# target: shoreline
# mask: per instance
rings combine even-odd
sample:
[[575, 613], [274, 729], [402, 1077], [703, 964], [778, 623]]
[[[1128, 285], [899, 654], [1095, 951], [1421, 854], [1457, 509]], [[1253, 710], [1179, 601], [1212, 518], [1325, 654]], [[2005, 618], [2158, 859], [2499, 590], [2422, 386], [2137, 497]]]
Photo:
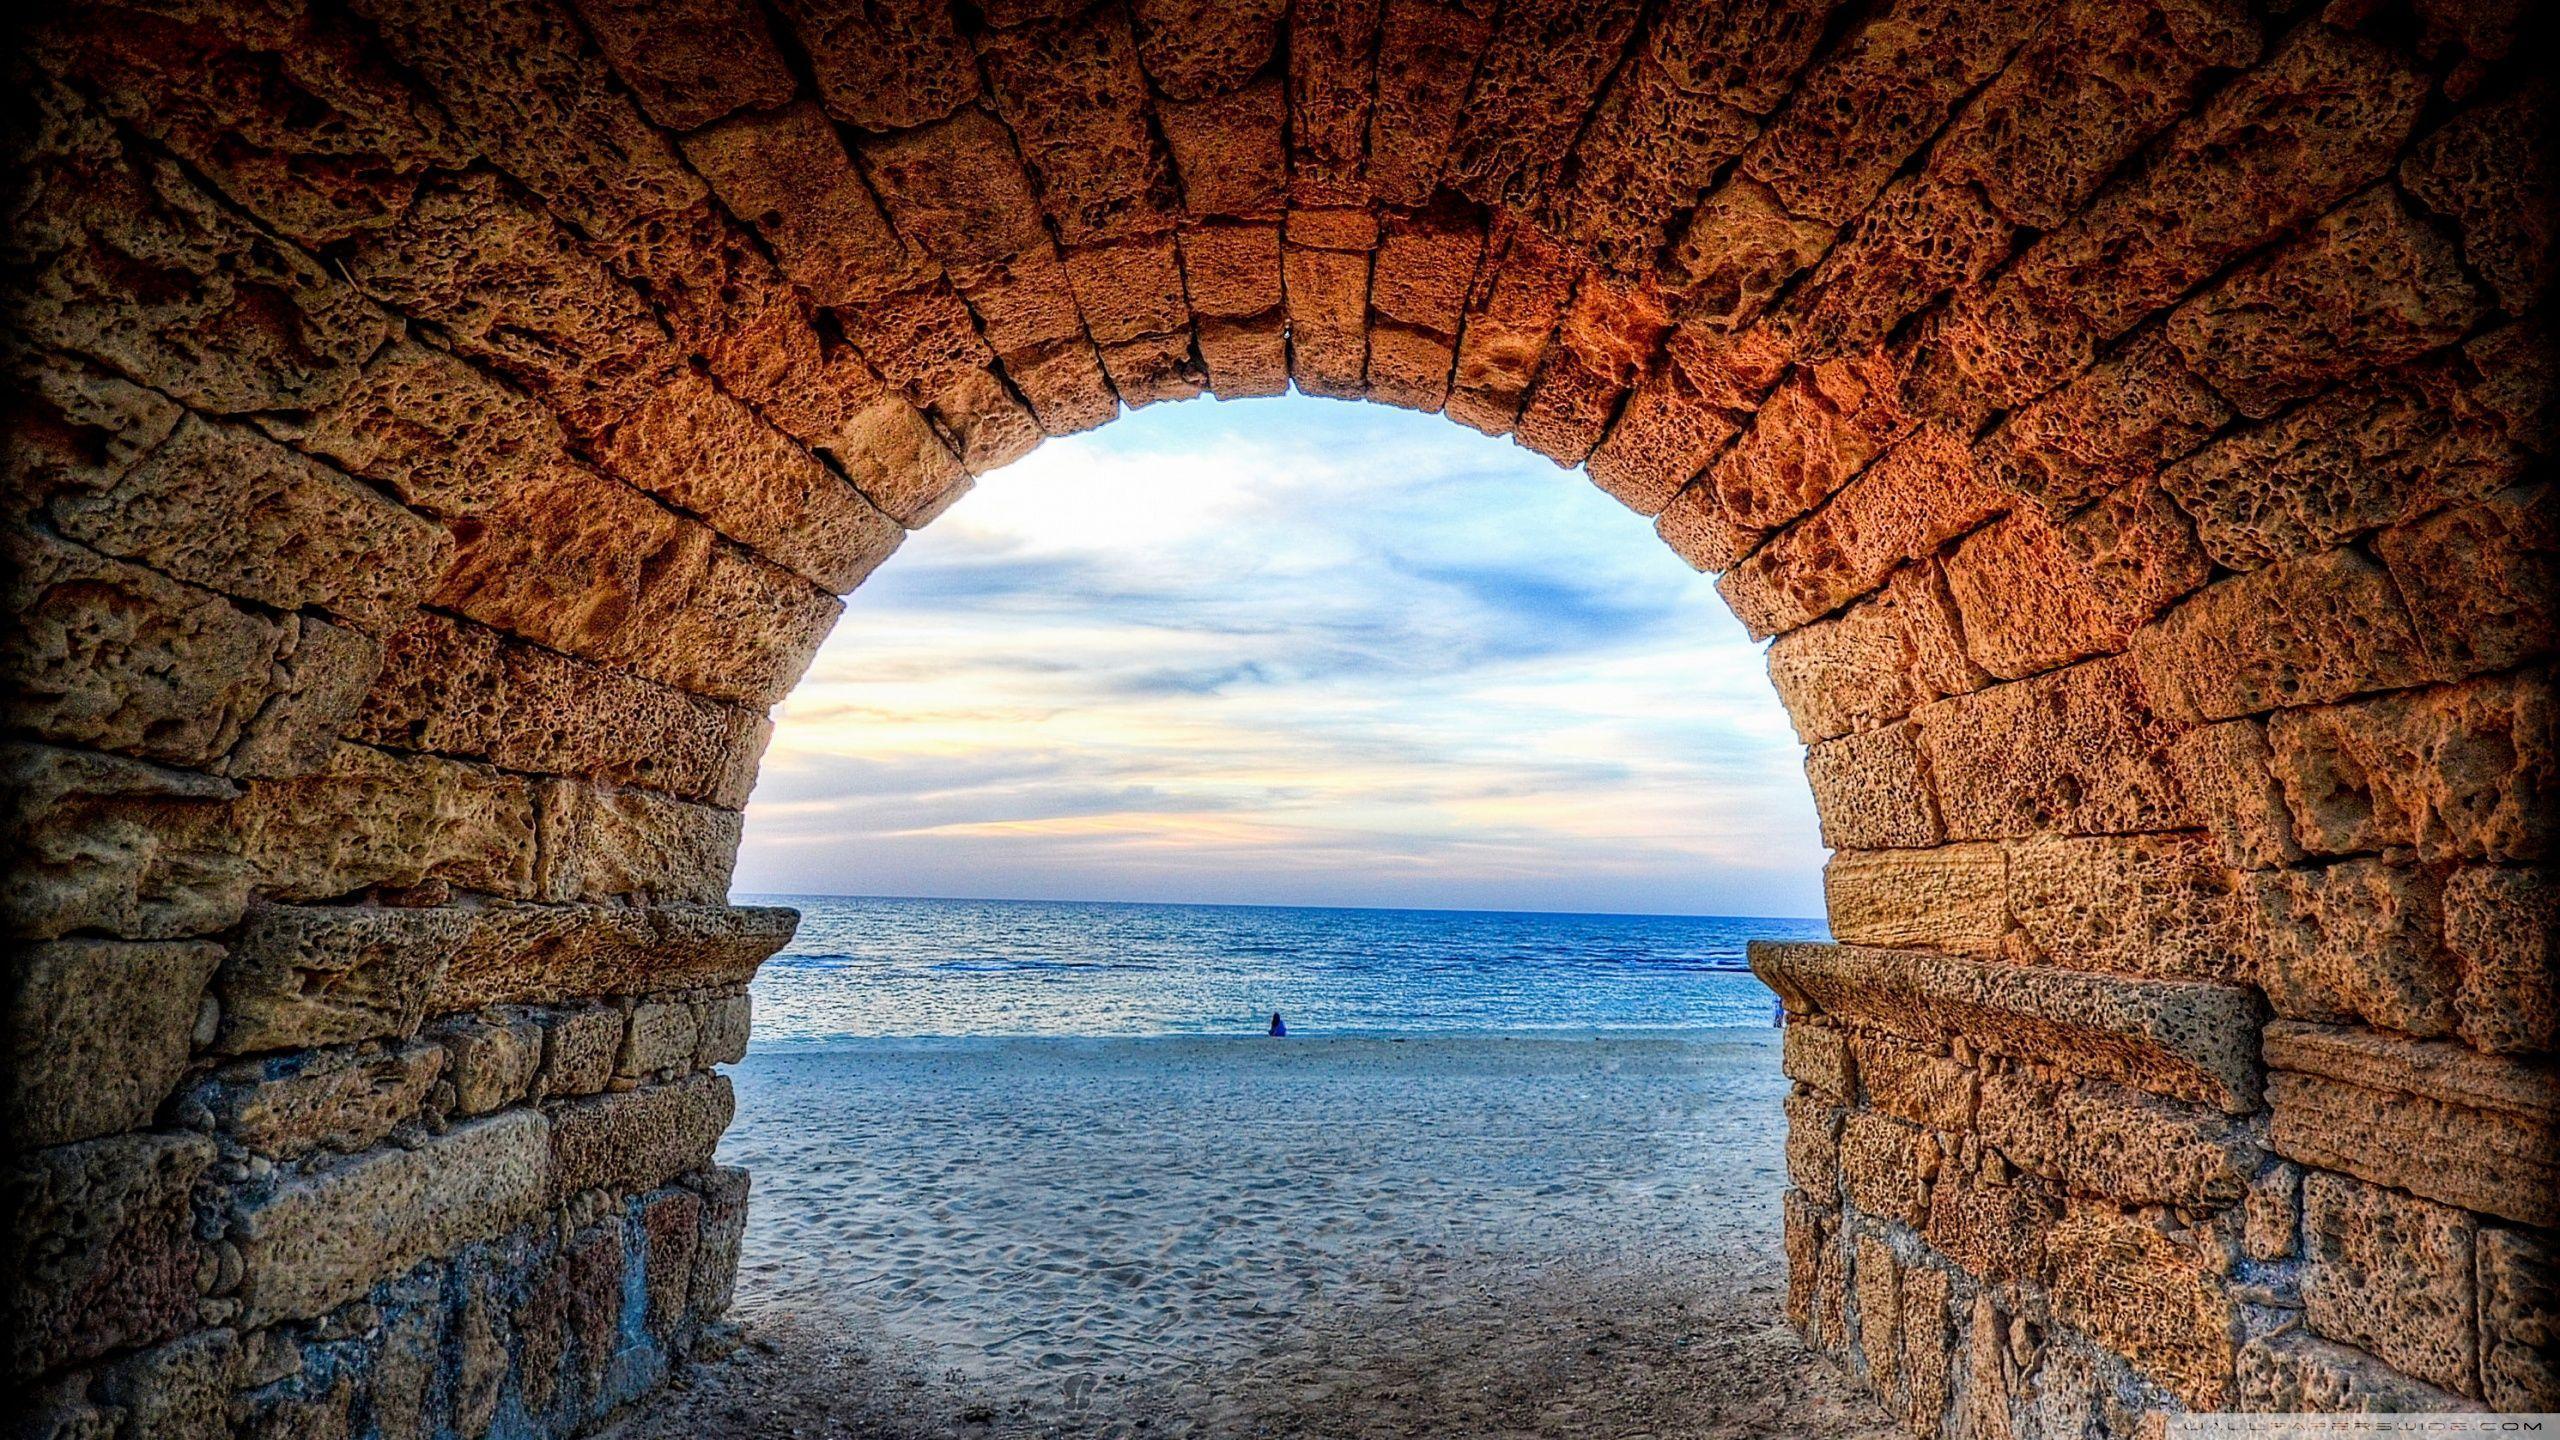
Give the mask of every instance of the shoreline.
[[752, 1053], [735, 1071], [740, 1113], [721, 1155], [756, 1175], [735, 1311], [748, 1345], [620, 1432], [626, 1440], [671, 1440], [690, 1434], [1020, 1437], [1732, 1434], [1870, 1437], [1888, 1428], [1783, 1326], [1778, 1202], [1784, 1181], [1777, 1030], [1722, 1028], [1560, 1034], [890, 1038]]

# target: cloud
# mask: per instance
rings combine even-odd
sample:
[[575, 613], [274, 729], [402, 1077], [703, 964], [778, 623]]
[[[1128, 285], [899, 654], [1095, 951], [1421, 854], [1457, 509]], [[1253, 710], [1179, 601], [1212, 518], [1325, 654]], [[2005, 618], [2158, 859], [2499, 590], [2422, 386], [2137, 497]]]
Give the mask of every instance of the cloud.
[[849, 599], [845, 618], [786, 707], [748, 818], [741, 890], [1705, 911], [1765, 915], [1817, 912], [1820, 858], [1796, 745], [1752, 645], [1698, 577], [1607, 496], [1531, 455], [1428, 416], [1298, 399], [1157, 407], [1048, 447], [982, 484]]

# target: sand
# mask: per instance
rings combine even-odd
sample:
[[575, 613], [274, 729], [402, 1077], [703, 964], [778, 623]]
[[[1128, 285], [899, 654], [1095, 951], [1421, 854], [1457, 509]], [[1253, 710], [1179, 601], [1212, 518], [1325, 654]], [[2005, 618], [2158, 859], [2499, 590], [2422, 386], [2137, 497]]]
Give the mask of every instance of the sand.
[[722, 1153], [757, 1176], [735, 1314], [749, 1343], [621, 1427], [616, 1440], [688, 1436], [1882, 1436], [1890, 1430], [1830, 1363], [1803, 1350], [1780, 1322], [1781, 1080], [1773, 1031], [1676, 1036], [876, 1041], [830, 1051], [751, 1055], [737, 1071], [741, 1115]]

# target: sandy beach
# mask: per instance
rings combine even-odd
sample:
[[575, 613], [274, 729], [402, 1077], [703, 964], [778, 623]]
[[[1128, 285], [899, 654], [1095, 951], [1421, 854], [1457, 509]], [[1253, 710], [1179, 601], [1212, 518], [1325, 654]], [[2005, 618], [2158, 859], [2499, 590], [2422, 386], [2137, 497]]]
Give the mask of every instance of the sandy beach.
[[721, 1152], [756, 1175], [736, 1316], [748, 1343], [621, 1426], [617, 1440], [707, 1435], [888, 1436], [1884, 1435], [1885, 1426], [1828, 1363], [1803, 1351], [1780, 1323], [1781, 1095], [1774, 1032], [1706, 1031], [1676, 1036], [884, 1041], [752, 1055], [736, 1071], [741, 1113]]

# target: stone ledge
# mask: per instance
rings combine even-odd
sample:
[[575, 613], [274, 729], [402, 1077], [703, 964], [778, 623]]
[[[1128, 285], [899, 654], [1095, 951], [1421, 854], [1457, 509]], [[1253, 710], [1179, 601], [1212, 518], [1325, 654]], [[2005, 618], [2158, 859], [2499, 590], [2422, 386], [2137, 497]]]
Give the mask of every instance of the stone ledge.
[[2284, 1157], [2484, 1213], [2538, 1226], [2560, 1222], [2560, 1079], [2549, 1066], [2472, 1052], [2452, 1042], [2408, 1040], [2369, 1031], [2277, 1021], [2265, 1033], [2271, 1144]]
[[2256, 1066], [2257, 1002], [2246, 990], [2199, 982], [2152, 980], [1969, 960], [1931, 952], [1796, 942], [1753, 942], [1751, 968], [1798, 1013], [1835, 1015], [1848, 1022], [1933, 1042], [1959, 1036], [1988, 1052], [2037, 1061], [2179, 1099], [2209, 1103], [2235, 1115], [2257, 1108], [2260, 1090]]

